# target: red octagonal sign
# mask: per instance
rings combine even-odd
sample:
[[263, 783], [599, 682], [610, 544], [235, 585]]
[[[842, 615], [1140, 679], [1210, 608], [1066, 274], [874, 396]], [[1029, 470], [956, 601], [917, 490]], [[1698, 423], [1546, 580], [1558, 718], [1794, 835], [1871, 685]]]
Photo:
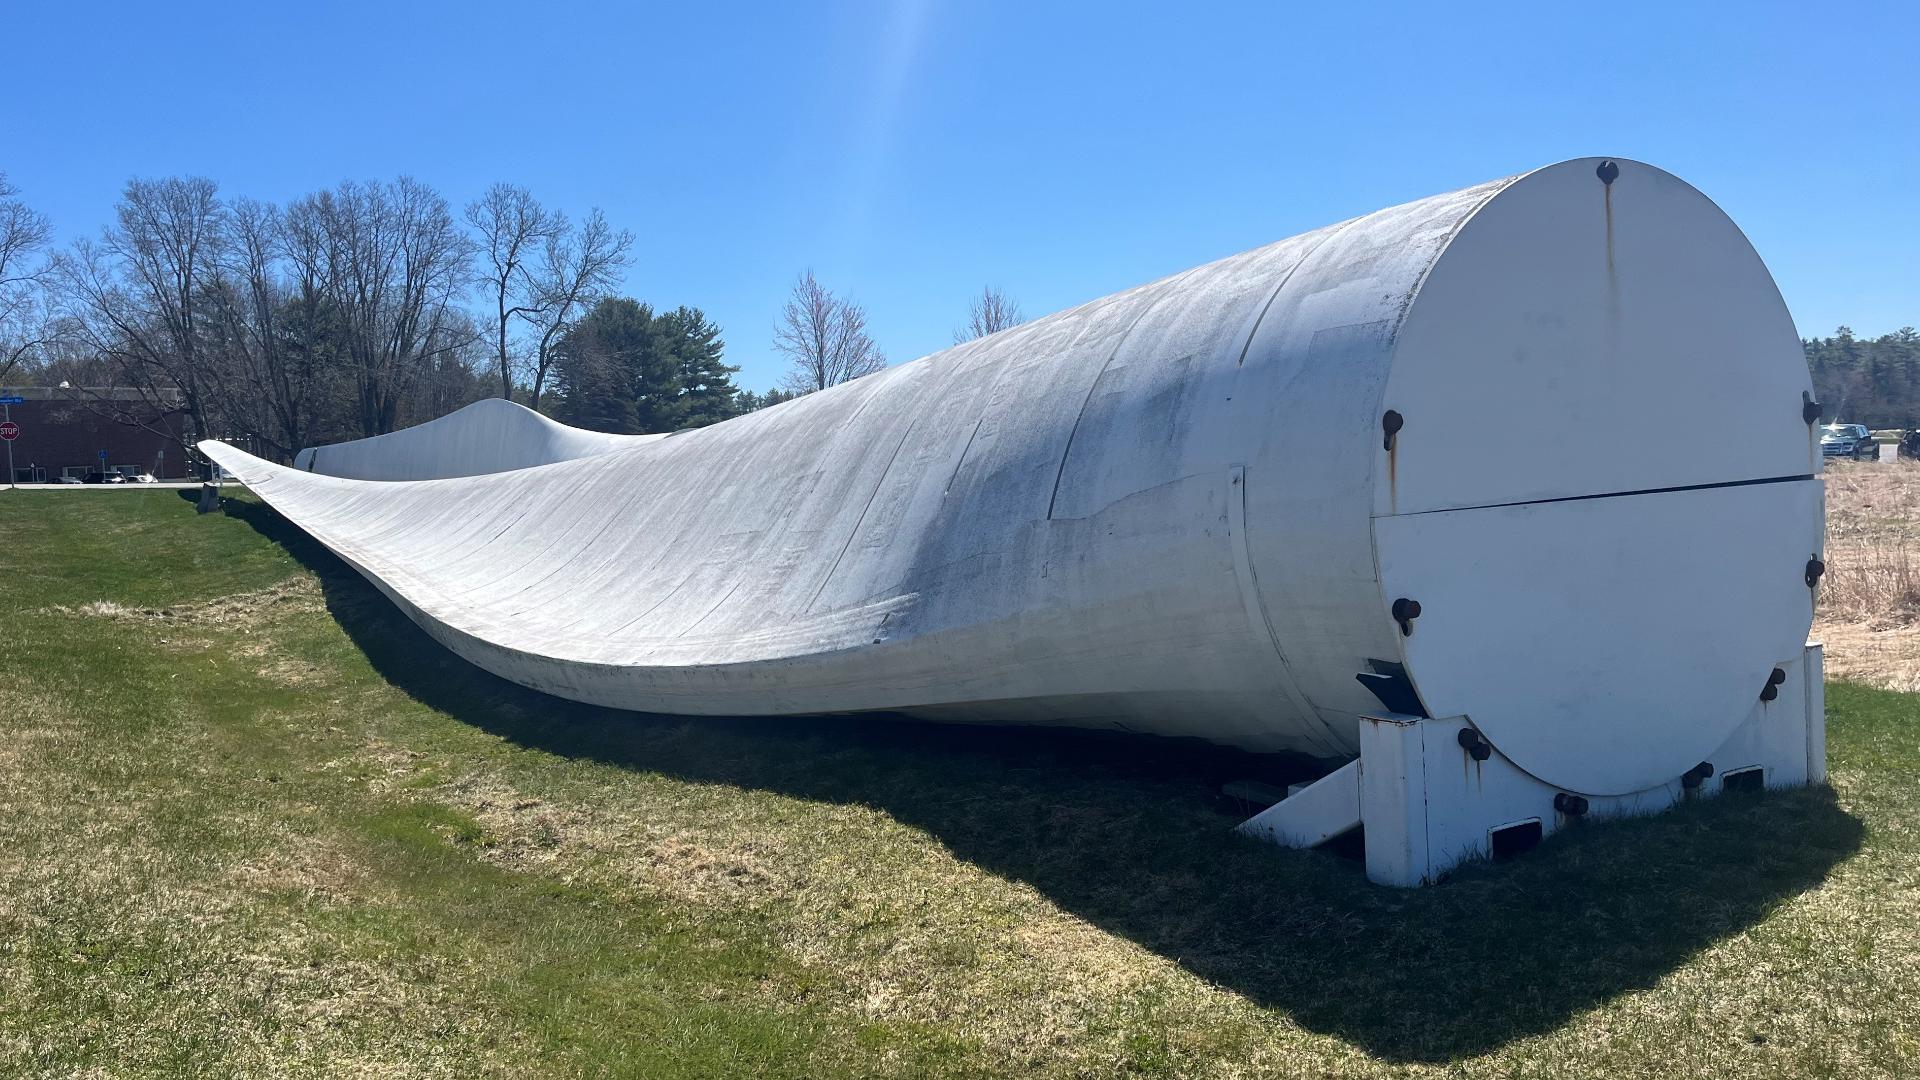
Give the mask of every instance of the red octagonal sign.
[[0, 441], [12, 441], [18, 438], [20, 433], [20, 427], [16, 422], [5, 421], [0, 423]]

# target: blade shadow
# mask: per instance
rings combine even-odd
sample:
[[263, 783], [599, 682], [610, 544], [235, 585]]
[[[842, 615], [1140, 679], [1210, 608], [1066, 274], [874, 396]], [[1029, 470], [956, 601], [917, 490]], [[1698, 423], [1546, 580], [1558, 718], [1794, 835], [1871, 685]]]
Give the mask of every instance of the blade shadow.
[[431, 640], [353, 570], [267, 505], [231, 498], [225, 507], [319, 576], [330, 612], [382, 677], [423, 704], [521, 745], [564, 756], [680, 778], [876, 808], [929, 833], [959, 857], [993, 874], [1028, 883], [1063, 909], [1180, 964], [1195, 975], [1386, 1060], [1445, 1063], [1554, 1030], [1591, 1006], [1652, 985], [1710, 945], [1755, 926], [1785, 901], [1816, 886], [1863, 841], [1864, 829], [1825, 788], [1720, 797], [1652, 818], [1574, 828], [1518, 860], [1465, 870], [1438, 886], [1408, 892], [1370, 885], [1356, 862], [1319, 852], [1288, 852], [1236, 837], [1229, 828], [1253, 809], [1219, 794], [1222, 781], [1246, 778], [1283, 782], [1312, 774], [1305, 759], [1241, 753], [1193, 741], [1088, 732], [907, 723], [883, 717], [724, 719], [657, 716], [582, 705], [534, 692], [475, 669]]

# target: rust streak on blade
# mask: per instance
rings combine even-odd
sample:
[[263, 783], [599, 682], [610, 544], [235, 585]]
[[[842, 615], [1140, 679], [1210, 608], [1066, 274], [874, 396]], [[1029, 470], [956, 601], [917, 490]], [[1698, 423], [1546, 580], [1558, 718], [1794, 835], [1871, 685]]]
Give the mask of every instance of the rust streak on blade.
[[1603, 196], [1605, 215], [1605, 234], [1607, 266], [1610, 282], [1614, 274], [1614, 244], [1613, 213], [1611, 203], [1611, 184], [1603, 184]]
[[1397, 513], [1397, 436], [1388, 449], [1390, 514]]

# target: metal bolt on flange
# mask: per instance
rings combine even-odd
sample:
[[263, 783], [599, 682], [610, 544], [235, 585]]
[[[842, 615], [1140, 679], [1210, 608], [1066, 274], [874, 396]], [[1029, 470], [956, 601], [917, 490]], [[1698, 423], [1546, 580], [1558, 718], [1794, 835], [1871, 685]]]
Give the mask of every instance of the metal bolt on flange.
[[1803, 401], [1802, 416], [1805, 423], [1810, 426], [1816, 423], [1820, 418], [1824, 410], [1821, 403], [1812, 399], [1811, 395], [1803, 392]]
[[1786, 681], [1787, 675], [1783, 669], [1775, 667], [1769, 675], [1767, 683], [1760, 694], [1760, 701], [1774, 701], [1778, 696], [1778, 688]]
[[1412, 631], [1411, 623], [1421, 615], [1421, 604], [1416, 600], [1403, 597], [1395, 600], [1391, 607], [1391, 616], [1398, 624], [1404, 636], [1410, 636]]
[[1404, 427], [1404, 419], [1398, 411], [1391, 409], [1387, 409], [1382, 416], [1382, 427], [1384, 435], [1383, 444], [1383, 450], [1392, 451], [1395, 447], [1397, 433]]
[[1490, 758], [1492, 751], [1491, 745], [1476, 731], [1470, 728], [1464, 728], [1457, 734], [1457, 743], [1476, 761], [1485, 761]]

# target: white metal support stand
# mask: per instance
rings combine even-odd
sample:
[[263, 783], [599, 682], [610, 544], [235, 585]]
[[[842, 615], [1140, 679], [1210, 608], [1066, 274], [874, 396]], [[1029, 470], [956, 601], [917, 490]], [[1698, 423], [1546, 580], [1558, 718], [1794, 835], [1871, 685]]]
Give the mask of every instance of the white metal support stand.
[[1701, 765], [1661, 785], [1624, 795], [1588, 795], [1555, 788], [1523, 771], [1481, 738], [1466, 717], [1428, 718], [1386, 712], [1361, 717], [1359, 758], [1239, 825], [1239, 832], [1291, 847], [1310, 847], [1364, 825], [1366, 873], [1375, 883], [1406, 887], [1432, 883], [1463, 862], [1492, 856], [1503, 845], [1527, 846], [1581, 817], [1605, 818], [1657, 813], [1688, 797], [1703, 797], [1741, 786], [1788, 788], [1826, 781], [1823, 646], [1810, 642], [1800, 657], [1779, 665], [1785, 676], [1772, 699], [1760, 701], [1734, 734]]

